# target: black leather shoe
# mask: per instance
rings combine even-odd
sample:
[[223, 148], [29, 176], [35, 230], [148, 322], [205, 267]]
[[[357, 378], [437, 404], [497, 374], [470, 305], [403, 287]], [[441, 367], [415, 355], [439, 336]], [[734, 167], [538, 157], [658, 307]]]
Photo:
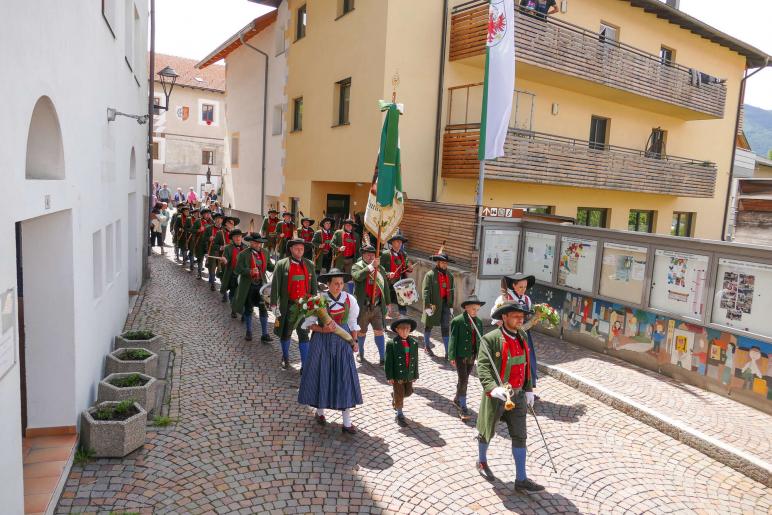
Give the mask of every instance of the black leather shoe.
[[231, 313], [231, 318], [235, 318], [233, 319], [237, 318], [238, 315], [236, 313], [232, 312]]
[[397, 422], [400, 427], [406, 427], [409, 425], [408, 424], [404, 416], [405, 415], [396, 415], [396, 417], [395, 417]]
[[228, 301], [227, 297], [222, 297], [221, 301], [222, 303], [226, 303]]
[[482, 463], [478, 461], [476, 464], [476, 468], [479, 474], [484, 478], [489, 481], [493, 481], [496, 479], [494, 475], [486, 463]]
[[341, 429], [343, 433], [349, 434], [353, 435], [357, 433], [356, 427], [352, 425], [347, 427], [342, 425]]
[[211, 291], [215, 291], [215, 285], [214, 283], [210, 283], [210, 289]]
[[538, 492], [545, 490], [544, 486], [538, 484], [527, 478], [522, 481], [515, 481], [515, 490], [522, 491], [527, 493]]
[[272, 342], [272, 340], [271, 336], [267, 334], [263, 334], [261, 337], [261, 342], [265, 344], [268, 344]]
[[384, 366], [385, 363], [384, 359], [380, 359], [379, 362], [379, 366]]
[[431, 348], [427, 347], [425, 347], [424, 350], [430, 357], [435, 357], [435, 355]]
[[462, 407], [460, 411], [460, 417], [462, 421], [466, 421], [470, 419], [471, 417], [470, 413], [467, 407]]
[[251, 332], [247, 332], [245, 336], [245, 340], [248, 341], [252, 341], [252, 334]]

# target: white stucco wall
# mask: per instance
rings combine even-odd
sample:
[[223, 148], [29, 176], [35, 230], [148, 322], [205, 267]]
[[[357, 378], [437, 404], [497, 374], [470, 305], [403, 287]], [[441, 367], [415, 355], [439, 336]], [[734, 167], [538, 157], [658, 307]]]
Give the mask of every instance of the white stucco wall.
[[[0, 35], [0, 68], [14, 71], [3, 82], [4, 122], [0, 128], [0, 174], [6, 194], [0, 208], [0, 292], [16, 287], [15, 222], [24, 221], [25, 275], [32, 274], [25, 284], [25, 306], [34, 308], [35, 327], [27, 327], [27, 392], [37, 396], [28, 403], [28, 427], [76, 426], [79, 412], [95, 400], [95, 385], [102, 376], [104, 354], [110, 349], [112, 336], [121, 330], [127, 313], [130, 274], [137, 287], [141, 271], [140, 250], [145, 225], [143, 220], [128, 221], [128, 194], [136, 192], [135, 216], [141, 215], [146, 188], [147, 127], [124, 117], [108, 124], [105, 111], [109, 106], [131, 114], [147, 113], [147, 74], [144, 43], [147, 39], [147, 2], [135, 1], [138, 18], [134, 48], [126, 49], [127, 31], [124, 3], [111, 0], [115, 5], [111, 31], [102, 14], [100, 2], [30, 2], [26, 0], [3, 0], [0, 4], [0, 17], [5, 23]], [[3, 513], [23, 513], [19, 360], [0, 380], [0, 495]], [[61, 180], [31, 180], [25, 178], [27, 138], [33, 109], [40, 96], [49, 96], [58, 116], [62, 139], [65, 178]], [[113, 255], [112, 267], [102, 262], [101, 295], [94, 299], [93, 233], [101, 230], [104, 247], [106, 226], [112, 225], [112, 250], [102, 247], [101, 260]], [[136, 154], [136, 171], [130, 179], [130, 159], [133, 147]], [[133, 71], [126, 63], [125, 55], [137, 55]], [[14, 346], [18, 346], [18, 326], [13, 328]], [[48, 279], [50, 288], [33, 277]], [[37, 327], [42, 320], [48, 327]]]
[[[230, 204], [233, 209], [243, 212], [260, 215], [262, 160], [263, 111], [265, 58], [255, 50], [242, 46], [226, 57], [226, 149], [225, 206]], [[274, 119], [278, 113], [275, 108], [279, 106], [286, 111], [287, 103], [284, 91], [287, 77], [286, 53], [277, 42], [277, 31], [283, 34], [289, 16], [285, 1], [280, 6], [276, 22], [247, 42], [269, 55], [269, 74], [266, 129], [266, 146], [265, 209], [282, 193], [283, 185], [284, 138], [286, 134], [286, 127], [282, 127], [281, 134], [273, 135]], [[239, 133], [239, 167], [230, 167], [231, 160], [230, 137], [234, 133]]]

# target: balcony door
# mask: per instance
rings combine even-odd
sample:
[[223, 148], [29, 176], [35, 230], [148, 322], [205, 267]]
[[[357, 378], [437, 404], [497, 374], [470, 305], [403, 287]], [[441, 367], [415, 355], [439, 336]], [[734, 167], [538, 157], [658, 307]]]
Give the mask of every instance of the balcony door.
[[596, 150], [606, 150], [608, 142], [610, 119], [596, 116], [592, 116], [591, 123], [589, 141], [589, 148]]

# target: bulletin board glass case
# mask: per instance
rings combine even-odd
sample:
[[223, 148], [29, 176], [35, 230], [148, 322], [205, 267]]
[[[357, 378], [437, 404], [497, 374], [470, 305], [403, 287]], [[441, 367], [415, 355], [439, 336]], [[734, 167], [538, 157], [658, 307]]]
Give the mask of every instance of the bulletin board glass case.
[[484, 232], [483, 247], [480, 257], [481, 265], [481, 276], [496, 276], [511, 275], [516, 272], [518, 245], [520, 231], [516, 230], [500, 228], [486, 228]]
[[650, 298], [649, 303], [650, 307], [678, 315], [701, 320], [705, 310], [705, 294], [707, 283], [709, 260], [708, 256], [699, 255], [676, 251], [657, 249], [655, 251]]
[[647, 255], [647, 248], [643, 247], [609, 242], [605, 242], [603, 246], [603, 258], [601, 266], [600, 288], [599, 293], [604, 296], [635, 304], [641, 304], [644, 289]]
[[594, 281], [595, 262], [597, 254], [597, 241], [563, 236], [561, 240], [557, 285], [587, 292], [592, 292]]
[[537, 280], [548, 283], [552, 283], [554, 272], [554, 264], [556, 248], [556, 235], [532, 232], [525, 232], [524, 251], [523, 272], [528, 275], [533, 275]]
[[718, 324], [766, 336], [772, 338], [772, 288], [772, 265], [737, 260], [733, 259], [719, 258], [716, 281], [715, 296], [713, 300], [712, 322]]

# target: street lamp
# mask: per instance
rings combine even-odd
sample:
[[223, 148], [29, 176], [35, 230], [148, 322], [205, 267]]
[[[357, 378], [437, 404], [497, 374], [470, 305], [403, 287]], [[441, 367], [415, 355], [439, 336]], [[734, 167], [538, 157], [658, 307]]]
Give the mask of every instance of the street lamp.
[[179, 76], [171, 66], [167, 66], [157, 73], [161, 77], [161, 82], [165, 97], [166, 105], [164, 106], [156, 106], [156, 109], [162, 109], [168, 111], [170, 97], [173, 89]]

